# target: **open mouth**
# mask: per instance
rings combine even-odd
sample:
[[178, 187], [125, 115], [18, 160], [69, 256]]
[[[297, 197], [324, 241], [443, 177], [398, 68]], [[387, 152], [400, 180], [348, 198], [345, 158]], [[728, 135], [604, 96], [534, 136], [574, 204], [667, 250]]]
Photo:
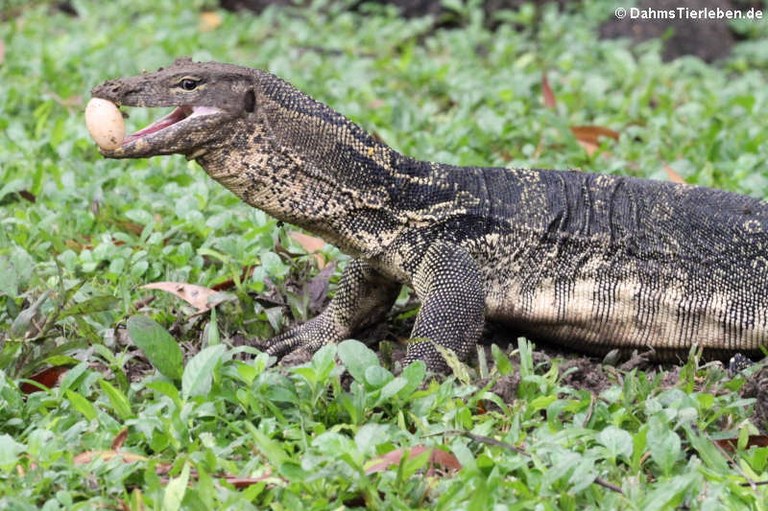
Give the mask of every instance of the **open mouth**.
[[215, 107], [195, 106], [178, 106], [171, 112], [148, 126], [137, 131], [127, 136], [122, 144], [127, 144], [144, 137], [162, 131], [183, 121], [197, 117], [218, 113], [221, 111]]
[[[147, 126], [131, 134], [126, 136], [124, 115], [115, 101], [94, 97], [86, 104], [85, 115], [86, 127], [102, 153], [111, 157], [136, 157], [151, 154], [161, 154], [184, 153], [193, 142], [189, 132], [195, 129], [195, 124], [208, 124], [224, 117], [224, 110], [216, 107], [183, 105], [175, 107], [171, 112]], [[195, 119], [195, 123], [188, 126]]]

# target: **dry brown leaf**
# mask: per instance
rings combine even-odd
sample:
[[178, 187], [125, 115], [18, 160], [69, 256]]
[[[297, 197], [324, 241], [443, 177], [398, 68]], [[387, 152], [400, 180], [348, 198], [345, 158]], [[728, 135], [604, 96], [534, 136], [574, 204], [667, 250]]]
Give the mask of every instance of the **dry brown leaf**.
[[591, 157], [597, 150], [600, 146], [589, 142], [587, 142], [577, 139], [578, 144], [584, 149], [587, 154], [587, 155]]
[[677, 173], [672, 167], [667, 164], [664, 164], [663, 168], [671, 182], [682, 184], [686, 184], [684, 178]]
[[542, 76], [542, 92], [543, 100], [545, 107], [550, 109], [555, 110], [557, 105], [555, 96], [550, 86], [548, 79], [547, 73], [543, 71]]
[[320, 238], [296, 231], [292, 231], [288, 235], [308, 252], [313, 253], [321, 249], [326, 245], [325, 241]]
[[119, 220], [115, 222], [116, 226], [122, 230], [133, 234], [137, 236], [140, 236], [144, 230], [144, 226], [140, 224], [133, 222], [125, 220]]
[[120, 452], [116, 450], [96, 450], [92, 451], [86, 451], [79, 454], [74, 457], [73, 460], [76, 465], [83, 465], [91, 463], [94, 459], [100, 459], [107, 461], [119, 457], [123, 460], [124, 463], [131, 463], [148, 460], [147, 457], [127, 452]]
[[581, 141], [599, 145], [599, 139], [602, 137], [611, 138], [618, 141], [620, 135], [618, 132], [602, 126], [590, 125], [584, 125], [582, 126], [572, 126], [570, 129], [576, 138]]
[[[212, 290], [219, 292], [235, 287], [235, 279], [230, 278], [211, 286]], [[252, 264], [244, 267], [240, 277], [240, 282], [243, 282], [249, 278], [252, 274], [255, 268]]]
[[31, 192], [27, 190], [20, 190], [18, 193], [20, 197], [21, 197], [29, 202], [34, 203], [36, 203], [36, 196]]
[[322, 269], [326, 263], [324, 257], [318, 252], [325, 246], [326, 242], [320, 238], [296, 231], [291, 231], [288, 235], [309, 253], [314, 255], [318, 265], [318, 267]]
[[128, 428], [124, 426], [120, 431], [115, 437], [111, 445], [112, 450], [116, 451], [120, 449], [124, 443], [128, 435]]
[[272, 473], [268, 472], [262, 476], [256, 477], [239, 477], [228, 475], [225, 478], [226, 481], [231, 484], [237, 489], [242, 489], [266, 480], [273, 479]]
[[147, 289], [156, 289], [170, 293], [180, 298], [188, 303], [201, 313], [209, 310], [221, 301], [211, 301], [212, 296], [219, 294], [214, 290], [206, 287], [186, 283], [172, 282], [157, 282], [144, 285], [140, 287]]
[[589, 125], [582, 126], [574, 126], [570, 128], [580, 146], [584, 148], [588, 155], [591, 156], [596, 152], [600, 145], [600, 138], [603, 137], [618, 140], [620, 134], [613, 130], [601, 126]]
[[328, 294], [329, 282], [334, 273], [336, 265], [335, 262], [331, 262], [307, 283], [306, 288], [310, 297], [309, 310], [312, 312], [318, 312], [325, 307], [325, 300]]
[[[31, 376], [28, 379], [36, 382], [48, 388], [53, 388], [58, 384], [59, 378], [69, 370], [69, 367], [63, 366], [54, 366], [46, 368]], [[24, 382], [19, 387], [24, 394], [30, 394], [41, 390], [40, 388], [30, 383]]]
[[200, 31], [204, 32], [208, 32], [212, 31], [216, 29], [221, 25], [223, 21], [221, 16], [218, 12], [212, 11], [205, 11], [200, 14], [199, 27]]
[[[715, 444], [728, 453], [732, 453], [737, 450], [738, 438], [726, 438], [724, 439], [712, 440]], [[752, 447], [768, 447], [768, 435], [750, 435], [747, 442], [745, 449], [748, 449]]]
[[375, 98], [370, 101], [369, 100], [368, 107], [373, 110], [386, 106], [386, 102], [383, 100], [379, 98]]
[[56, 103], [66, 108], [73, 108], [82, 109], [83, 105], [83, 98], [79, 95], [75, 95], [64, 98], [54, 93], [51, 93], [50, 96]]
[[439, 449], [418, 445], [411, 448], [396, 449], [374, 459], [370, 461], [366, 464], [366, 475], [387, 471], [390, 467], [399, 465], [403, 458], [413, 458], [427, 452], [429, 457], [430, 471], [435, 468], [441, 468], [447, 471], [457, 471], [461, 469], [461, 464], [454, 454]]

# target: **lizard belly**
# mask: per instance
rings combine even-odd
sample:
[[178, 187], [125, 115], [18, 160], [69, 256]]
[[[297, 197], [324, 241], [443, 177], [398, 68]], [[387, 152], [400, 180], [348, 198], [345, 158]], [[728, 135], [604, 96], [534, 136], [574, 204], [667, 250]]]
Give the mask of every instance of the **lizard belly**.
[[627, 277], [622, 279], [577, 278], [565, 284], [551, 278], [541, 279], [533, 289], [517, 278], [504, 282], [488, 282], [486, 310], [489, 319], [509, 324], [534, 338], [540, 338], [592, 353], [604, 353], [614, 348], [625, 349], [651, 347], [657, 351], [683, 353], [694, 344], [713, 350], [734, 351], [758, 351], [761, 344], [768, 344], [768, 304], [738, 302], [724, 292], [711, 289], [699, 289], [683, 283], [658, 280], [659, 285], [648, 285], [653, 281]]

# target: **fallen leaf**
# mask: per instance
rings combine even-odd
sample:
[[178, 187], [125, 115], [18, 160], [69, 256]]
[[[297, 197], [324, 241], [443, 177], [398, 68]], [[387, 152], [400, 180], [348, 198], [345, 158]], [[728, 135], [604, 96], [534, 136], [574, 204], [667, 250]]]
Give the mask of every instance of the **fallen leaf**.
[[326, 245], [325, 241], [320, 238], [296, 231], [291, 231], [288, 235], [308, 252], [313, 253], [321, 249]]
[[382, 107], [386, 105], [385, 101], [379, 98], [376, 98], [369, 101], [368, 106], [370, 109], [374, 109], [374, 110]]
[[200, 15], [199, 29], [203, 32], [209, 32], [214, 30], [221, 26], [223, 20], [220, 14], [216, 12], [212, 11], [203, 11]]
[[686, 183], [683, 177], [678, 174], [672, 167], [667, 164], [664, 164], [663, 168], [667, 175], [670, 181], [675, 183], [684, 184]]
[[[27, 378], [48, 388], [52, 388], [56, 386], [60, 377], [67, 372], [69, 368], [65, 366], [53, 366], [42, 370]], [[32, 383], [23, 382], [19, 388], [25, 394], [29, 394], [43, 390]]]
[[611, 138], [615, 140], [619, 139], [620, 133], [605, 127], [592, 125], [585, 125], [583, 126], [574, 126], [570, 128], [573, 133], [578, 140], [599, 144], [599, 138], [602, 137]]
[[590, 157], [596, 152], [600, 145], [600, 138], [603, 137], [618, 140], [620, 134], [613, 130], [601, 126], [587, 125], [582, 126], [574, 126], [570, 128], [577, 141], [585, 150]]
[[399, 465], [403, 458], [410, 459], [429, 451], [429, 458], [430, 470], [436, 467], [444, 469], [448, 471], [457, 471], [461, 469], [461, 464], [457, 458], [452, 454], [437, 448], [425, 447], [427, 446], [420, 445], [410, 448], [396, 449], [374, 459], [367, 463], [365, 472], [368, 475], [385, 471], [391, 467]]
[[[714, 440], [715, 444], [728, 453], [732, 453], [736, 451], [738, 443], [738, 438], [727, 438], [723, 439]], [[745, 449], [749, 449], [751, 447], [768, 447], [768, 435], [749, 435]]]
[[543, 100], [545, 107], [555, 110], [557, 106], [555, 96], [550, 86], [548, 79], [547, 73], [543, 71], [542, 76], [542, 92]]
[[324, 308], [326, 298], [328, 293], [329, 281], [333, 275], [336, 267], [335, 263], [330, 263], [323, 268], [319, 273], [310, 280], [307, 284], [308, 293], [310, 298], [309, 305], [310, 312], [318, 312]]
[[17, 193], [19, 193], [20, 197], [32, 203], [36, 203], [36, 196], [31, 192], [27, 190], [21, 190]]
[[[235, 286], [235, 280], [232, 278], [230, 278], [211, 286], [211, 289], [218, 292], [224, 291], [231, 288]], [[242, 282], [249, 278], [253, 272], [255, 268], [252, 264], [244, 267], [240, 277], [240, 281]]]
[[141, 461], [145, 461], [149, 458], [137, 454], [126, 452], [120, 452], [116, 450], [95, 450], [93, 451], [86, 451], [79, 454], [74, 457], [73, 460], [76, 465], [83, 465], [88, 464], [97, 459], [101, 459], [104, 461], [108, 461], [115, 458], [121, 458], [124, 463], [132, 463]]
[[70, 96], [66, 98], [63, 98], [58, 95], [54, 93], [50, 93], [50, 97], [57, 103], [62, 106], [66, 108], [77, 108], [79, 109], [83, 107], [83, 101], [82, 96], [76, 95]]
[[116, 451], [120, 449], [124, 443], [128, 435], [128, 428], [124, 426], [115, 437], [111, 445], [112, 450]]
[[273, 478], [272, 474], [268, 471], [267, 473], [261, 476], [255, 477], [240, 477], [227, 475], [225, 478], [226, 481], [233, 485], [236, 489], [240, 489], [248, 487], [254, 484], [268, 480]]
[[597, 150], [599, 147], [599, 145], [588, 142], [586, 142], [577, 139], [578, 144], [584, 149], [587, 154], [587, 155], [591, 157]]
[[136, 310], [140, 310], [142, 309], [151, 303], [156, 299], [156, 296], [148, 296], [138, 300], [132, 304], [132, 308]]
[[140, 236], [144, 230], [144, 226], [137, 223], [125, 220], [119, 220], [115, 222], [116, 226], [122, 230], [133, 234], [137, 236]]
[[325, 246], [326, 242], [320, 238], [296, 231], [291, 231], [289, 234], [290, 237], [309, 253], [314, 255], [320, 269], [322, 269], [326, 264], [322, 254], [317, 253]]
[[173, 294], [185, 301], [195, 308], [200, 313], [205, 312], [227, 299], [223, 296], [217, 300], [212, 298], [220, 293], [207, 287], [184, 283], [166, 281], [147, 284], [141, 287], [147, 289], [156, 289]]

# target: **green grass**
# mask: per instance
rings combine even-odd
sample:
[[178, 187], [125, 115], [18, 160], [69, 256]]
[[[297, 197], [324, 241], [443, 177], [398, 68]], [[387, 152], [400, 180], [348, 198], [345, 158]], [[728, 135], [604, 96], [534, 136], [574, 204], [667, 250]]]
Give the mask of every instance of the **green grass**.
[[[729, 59], [712, 67], [692, 58], [662, 64], [657, 42], [631, 48], [624, 42], [595, 40], [595, 27], [614, 12], [611, 2], [590, 2], [577, 14], [546, 9], [536, 30], [529, 7], [512, 17], [519, 27], [487, 32], [471, 8], [463, 29], [430, 33], [427, 20], [400, 21], [385, 10], [352, 15], [333, 8], [287, 12], [271, 10], [259, 17], [217, 11], [223, 23], [212, 31], [200, 30], [200, 8], [212, 2], [74, 1], [80, 17], [68, 17], [43, 2], [0, 4], [0, 38], [6, 50], [0, 73], [0, 509], [338, 509], [344, 506], [395, 509], [767, 509], [768, 487], [746, 484], [768, 480], [768, 447], [747, 447], [749, 435], [757, 433], [752, 402], [739, 397], [746, 377], [728, 378], [717, 365], [701, 365], [693, 356], [670, 386], [657, 371], [608, 371], [611, 385], [597, 395], [565, 384], [558, 359], [537, 363], [525, 341], [511, 358], [497, 351], [495, 368], [482, 380], [465, 368], [443, 383], [427, 380], [419, 364], [395, 376], [355, 341], [323, 349], [308, 365], [281, 370], [250, 348], [231, 347], [237, 337], [267, 337], [291, 318], [255, 299], [266, 291], [286, 297], [292, 317], [306, 318], [309, 306], [301, 285], [318, 269], [287, 235], [291, 229], [244, 205], [179, 156], [125, 162], [102, 159], [86, 133], [82, 113], [90, 88], [106, 79], [155, 68], [183, 55], [267, 68], [362, 124], [405, 154], [449, 163], [567, 168], [667, 179], [666, 164], [688, 182], [768, 197], [768, 86], [768, 24], [745, 27], [749, 37]], [[229, 279], [236, 283], [215, 313], [197, 316], [178, 299], [139, 286], [165, 280], [210, 286]], [[424, 455], [406, 459], [386, 470], [370, 470], [380, 455], [421, 445], [451, 453], [460, 470], [440, 462], [432, 472]], [[573, 125], [600, 125], [622, 134], [589, 157], [569, 132]], [[42, 367], [70, 365], [58, 387], [23, 395], [19, 382]], [[119, 450], [139, 457], [83, 460], [83, 452], [108, 451], [120, 432], [127, 434]], [[491, 390], [496, 382], [520, 377], [513, 399], [504, 400]], [[546, 71], [558, 103], [555, 111], [542, 103], [541, 76]], [[134, 129], [158, 114], [134, 109], [129, 123]], [[137, 371], [137, 343], [157, 370]], [[724, 453], [712, 439], [739, 438], [735, 453]], [[225, 476], [252, 478], [238, 489]], [[254, 276], [240, 280], [244, 267], [256, 266]], [[183, 367], [176, 344], [182, 344], [187, 359]], [[324, 255], [344, 261], [330, 246]]]

